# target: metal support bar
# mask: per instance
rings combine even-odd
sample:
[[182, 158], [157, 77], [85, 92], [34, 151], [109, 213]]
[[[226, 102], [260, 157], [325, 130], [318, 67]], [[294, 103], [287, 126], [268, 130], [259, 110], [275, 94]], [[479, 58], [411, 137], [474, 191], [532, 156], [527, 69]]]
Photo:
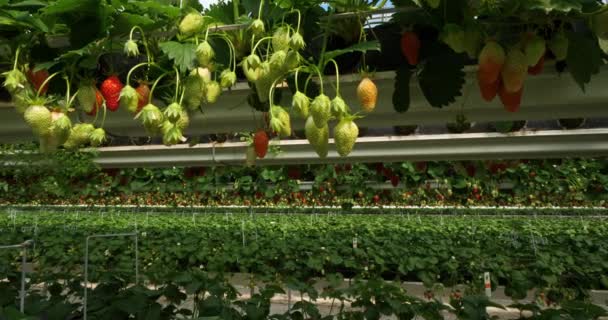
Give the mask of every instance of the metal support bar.
[[137, 232], [133, 233], [124, 233], [110, 234], [92, 235], [87, 237], [85, 243], [85, 248], [84, 271], [84, 285], [83, 308], [83, 316], [84, 320], [88, 319], [87, 318], [87, 314], [88, 282], [88, 273], [89, 243], [90, 239], [97, 238], [127, 237], [134, 236], [135, 252], [135, 284], [138, 284], [139, 276], [138, 250], [138, 236]]
[[20, 298], [20, 312], [23, 313], [25, 304], [25, 266], [27, 262], [27, 247], [31, 246], [35, 242], [32, 240], [27, 240], [21, 244], [0, 246], [0, 249], [23, 249], [22, 256], [21, 275]]
[[[367, 137], [359, 138], [352, 153], [347, 157], [340, 157], [335, 150], [334, 140], [330, 139], [330, 151], [327, 157], [320, 159], [306, 140], [289, 140], [281, 141], [280, 145], [283, 152], [276, 156], [256, 160], [256, 164], [263, 165], [362, 162], [469, 160], [540, 158], [597, 157], [608, 156], [608, 129], [581, 129], [569, 130], [526, 131], [506, 134], [498, 133], [474, 133], [404, 136]], [[237, 142], [228, 142], [221, 144], [201, 144], [194, 146], [182, 145], [170, 147], [155, 145], [135, 147], [114, 147], [100, 148], [98, 157], [94, 161], [102, 167], [110, 168], [139, 167], [207, 166], [224, 165], [244, 165], [247, 143]]]

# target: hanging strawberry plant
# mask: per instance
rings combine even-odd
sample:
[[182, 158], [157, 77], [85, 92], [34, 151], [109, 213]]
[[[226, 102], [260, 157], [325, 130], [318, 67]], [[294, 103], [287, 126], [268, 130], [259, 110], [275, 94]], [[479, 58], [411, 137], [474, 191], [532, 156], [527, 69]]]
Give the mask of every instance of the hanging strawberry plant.
[[[11, 96], [16, 111], [22, 114], [44, 151], [107, 144], [106, 120], [113, 112], [130, 113], [150, 137], [159, 137], [167, 146], [186, 142], [190, 118], [222, 101], [222, 95], [241, 81], [251, 88], [247, 103], [263, 115], [252, 117], [252, 132], [267, 132], [269, 141], [291, 138], [295, 120], [304, 124], [306, 137], [320, 157], [327, 157], [330, 133], [334, 132], [337, 153], [347, 157], [355, 147], [359, 130], [356, 120], [374, 111], [380, 93], [374, 82], [374, 71], [385, 69], [383, 62], [371, 58], [380, 56], [396, 73], [393, 101], [396, 112], [407, 112], [410, 104], [410, 82], [416, 80], [430, 106], [442, 108], [454, 104], [466, 85], [465, 65], [477, 65], [477, 86], [484, 101], [492, 101], [498, 97], [508, 112], [518, 111], [525, 96], [526, 79], [550, 67], [569, 72], [583, 90], [603, 63], [608, 27], [608, 12], [603, 2], [588, 0], [557, 1], [448, 1], [442, 0], [394, 1], [395, 11], [390, 22], [370, 27], [367, 18], [385, 6], [386, 1], [336, 1], [325, 7], [314, 1], [294, 2], [264, 0], [220, 3], [204, 10], [196, 1], [183, 1], [183, 7], [166, 3], [139, 1], [58, 0], [19, 3], [12, 1], [0, 2], [0, 32], [7, 41], [3, 42], [4, 87]], [[359, 108], [348, 104], [340, 91], [340, 73], [359, 72], [363, 77], [357, 89]], [[253, 145], [252, 159], [264, 157], [259, 137]], [[287, 86], [294, 95], [290, 102], [282, 100]], [[336, 75], [335, 83], [324, 77], [330, 73]]]

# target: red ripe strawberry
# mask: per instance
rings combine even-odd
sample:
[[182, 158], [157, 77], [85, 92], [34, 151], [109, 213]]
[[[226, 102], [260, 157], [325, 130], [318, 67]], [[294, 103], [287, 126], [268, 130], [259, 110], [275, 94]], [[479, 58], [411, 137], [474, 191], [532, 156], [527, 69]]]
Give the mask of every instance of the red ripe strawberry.
[[501, 85], [499, 91], [499, 95], [500, 99], [503, 104], [504, 108], [509, 112], [517, 112], [519, 109], [521, 104], [521, 100], [523, 92], [523, 86], [519, 91], [512, 93], [507, 91], [505, 87]]
[[44, 69], [33, 72], [34, 68], [28, 69], [26, 74], [28, 79], [33, 86], [36, 91], [40, 90], [40, 92], [42, 95], [46, 94], [46, 93], [48, 89], [48, 83], [46, 84], [42, 90], [41, 91], [40, 89], [45, 80], [49, 77], [49, 75], [48, 71]]
[[390, 178], [391, 182], [391, 185], [392, 183], [393, 187], [397, 187], [399, 185], [400, 181], [400, 180], [399, 176], [395, 175]]
[[478, 74], [478, 83], [480, 91], [482, 97], [485, 101], [490, 102], [495, 98], [498, 92], [500, 85], [500, 80], [498, 80], [492, 83], [485, 83], [482, 79], [482, 75], [479, 71]]
[[384, 170], [384, 165], [381, 163], [377, 163], [375, 167], [376, 169], [377, 174], [381, 174]]
[[544, 56], [540, 58], [540, 59], [536, 65], [528, 68], [528, 74], [531, 75], [537, 75], [543, 72], [544, 68], [545, 58]]
[[255, 134], [253, 138], [253, 143], [256, 155], [258, 156], [258, 158], [262, 159], [266, 156], [268, 149], [269, 142], [269, 138], [267, 134], [264, 130], [258, 130]]
[[374, 203], [378, 203], [380, 200], [380, 196], [378, 195], [374, 195], [372, 199]]
[[289, 167], [287, 173], [288, 177], [291, 179], [295, 180], [299, 180], [301, 177], [301, 172], [299, 168], [294, 166], [295, 167]]
[[488, 41], [480, 53], [478, 60], [479, 66], [478, 79], [482, 82], [487, 84], [491, 83], [495, 83], [499, 78], [501, 72], [506, 60], [506, 54], [504, 50], [501, 45], [493, 41]]
[[135, 89], [139, 96], [137, 113], [138, 112], [140, 112], [142, 108], [148, 104], [149, 100], [150, 89], [148, 85], [144, 83], [142, 83]]
[[474, 165], [470, 164], [466, 166], [467, 175], [470, 177], [474, 177], [476, 173], [476, 167]]
[[421, 173], [425, 173], [426, 172], [428, 167], [427, 162], [416, 162], [415, 165], [416, 170]]
[[119, 107], [120, 93], [124, 86], [120, 80], [116, 75], [113, 75], [104, 80], [101, 85], [101, 92], [103, 96], [106, 101], [106, 107], [111, 111], [116, 111]]
[[421, 43], [416, 33], [409, 31], [406, 32], [404, 32], [401, 38], [401, 49], [403, 54], [407, 60], [410, 65], [418, 65], [419, 54]]

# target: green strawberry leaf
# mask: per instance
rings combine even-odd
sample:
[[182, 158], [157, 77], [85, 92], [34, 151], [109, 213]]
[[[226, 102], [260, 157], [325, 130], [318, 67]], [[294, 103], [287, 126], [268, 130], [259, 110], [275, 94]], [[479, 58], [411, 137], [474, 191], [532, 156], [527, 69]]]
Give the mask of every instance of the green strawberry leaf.
[[195, 65], [196, 51], [196, 45], [193, 43], [181, 43], [173, 41], [169, 41], [158, 44], [162, 50], [172, 61], [173, 59], [175, 64], [180, 70], [180, 72], [185, 73], [188, 69], [192, 69]]
[[588, 35], [572, 32], [568, 34], [569, 42], [569, 46], [568, 55], [566, 61], [568, 66], [568, 70], [583, 92], [585, 92], [585, 87], [591, 80], [592, 75], [599, 73], [600, 67], [603, 64], [601, 56], [601, 50], [597, 41], [595, 38]]
[[528, 0], [519, 3], [522, 7], [519, 9], [528, 10], [542, 10], [548, 13], [554, 11], [569, 13], [570, 12], [581, 12], [583, 8], [581, 0]]
[[325, 53], [323, 57], [323, 61], [327, 61], [335, 58], [339, 56], [347, 53], [356, 52], [379, 51], [380, 51], [380, 43], [377, 39], [372, 41], [369, 41], [358, 43], [350, 47], [342, 49], [330, 51]]
[[392, 99], [394, 108], [396, 112], [402, 113], [407, 112], [410, 106], [410, 85], [411, 73], [408, 64], [402, 64], [396, 71], [395, 88]]
[[434, 47], [430, 48], [428, 57], [418, 74], [419, 82], [422, 91], [428, 102], [434, 107], [440, 108], [455, 102], [455, 98], [462, 94], [462, 88], [465, 82], [465, 74], [463, 70], [465, 62], [464, 55], [455, 53], [444, 44], [436, 43]]

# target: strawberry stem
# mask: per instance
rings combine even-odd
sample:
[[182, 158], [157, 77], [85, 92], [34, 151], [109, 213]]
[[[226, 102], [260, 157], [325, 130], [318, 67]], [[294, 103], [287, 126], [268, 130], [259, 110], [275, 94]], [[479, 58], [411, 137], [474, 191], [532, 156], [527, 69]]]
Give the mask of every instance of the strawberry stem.
[[176, 79], [175, 92], [174, 101], [177, 101], [179, 95], [180, 81], [180, 77], [179, 70], [174, 66], [175, 73], [176, 75]]
[[179, 102], [180, 107], [182, 105], [185, 94], [185, 90], [186, 92], [185, 88], [182, 88], [181, 93], [182, 91], [181, 96]]
[[316, 67], [318, 66], [313, 66], [314, 69], [317, 74], [318, 74], [320, 82], [320, 93], [323, 94], [324, 94], [324, 86], [322, 72], [321, 74], [320, 68]]
[[136, 29], [139, 30], [140, 34], [141, 34], [142, 40], [146, 53], [148, 63], [152, 63], [153, 61], [153, 59], [150, 53], [150, 52], [146, 39], [145, 34], [142, 28], [138, 26], [135, 26], [131, 29], [130, 34], [130, 40], [133, 40], [133, 34]]
[[[211, 27], [209, 25], [206, 29], [204, 41], [207, 41], [208, 39], [209, 31]], [[217, 29], [217, 24], [216, 27]]]
[[107, 114], [107, 109], [105, 101], [104, 102], [102, 105], [103, 109], [103, 114], [102, 121], [100, 127], [101, 128], [103, 128], [105, 126], [105, 122]]
[[299, 92], [298, 78], [298, 74], [300, 69], [300, 67], [298, 67], [295, 72], [294, 78], [295, 82], [296, 92]]
[[134, 67], [130, 69], [127, 75], [126, 81], [126, 85], [129, 86], [130, 84], [130, 80], [131, 76], [134, 71], [135, 70], [140, 67], [148, 65], [152, 65], [151, 64], [150, 62], [144, 62], [139, 64], [138, 64], [134, 66]]
[[262, 17], [262, 13], [264, 4], [264, 0], [261, 0], [260, 3], [258, 10], [258, 19], [261, 19]]
[[71, 86], [69, 79], [67, 75], [63, 75], [65, 76], [63, 77], [66, 83], [66, 101], [65, 110], [66, 112], [69, 108], [70, 102], [70, 84]]
[[232, 70], [233, 72], [236, 68], [236, 50], [233, 43], [227, 36], [222, 34], [220, 34], [216, 35], [226, 42], [229, 48], [230, 52], [230, 59], [228, 69]]
[[155, 81], [150, 91], [148, 100], [150, 104], [152, 102], [153, 94], [156, 87], [160, 81], [161, 80], [170, 73], [173, 71], [167, 71], [158, 77]]
[[299, 9], [292, 9], [291, 13], [292, 12], [296, 12], [298, 16], [296, 31], [296, 33], [299, 33], [301, 24], [301, 13]]
[[336, 96], [340, 96], [340, 79], [339, 68], [337, 63], [334, 59], [330, 59], [327, 63], [331, 62], [333, 63], [335, 67], [336, 77]]
[[252, 50], [252, 54], [254, 54], [257, 49], [257, 48], [260, 44], [262, 42], [266, 40], [271, 40], [272, 38], [272, 36], [268, 36], [266, 37], [265, 37], [259, 40], [255, 45]]
[[62, 72], [56, 72], [51, 75], [46, 79], [44, 81], [37, 91], [36, 98], [40, 97], [40, 95], [45, 87], [47, 86], [51, 79], [55, 77], [56, 76]]
[[17, 68], [20, 55], [21, 48], [22, 47], [18, 46], [15, 53], [15, 58], [14, 63], [13, 70], [16, 70]]

